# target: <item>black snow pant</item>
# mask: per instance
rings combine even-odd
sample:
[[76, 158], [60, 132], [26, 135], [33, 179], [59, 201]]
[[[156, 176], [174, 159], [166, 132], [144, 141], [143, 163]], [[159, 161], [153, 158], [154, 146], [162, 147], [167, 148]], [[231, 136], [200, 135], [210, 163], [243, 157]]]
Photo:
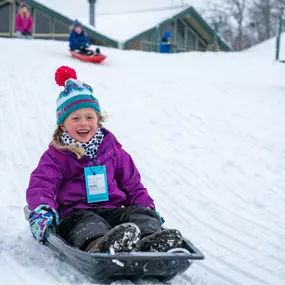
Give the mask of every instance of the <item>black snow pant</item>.
[[102, 208], [95, 208], [84, 210], [78, 210], [73, 212], [64, 218], [60, 223], [58, 227], [58, 232], [60, 236], [73, 246], [84, 250], [92, 240], [105, 235], [110, 230], [117, 225], [128, 222], [133, 222], [141, 229], [141, 238], [161, 230], [160, 218], [154, 210], [140, 206], [130, 206], [124, 208], [124, 207], [112, 209]]

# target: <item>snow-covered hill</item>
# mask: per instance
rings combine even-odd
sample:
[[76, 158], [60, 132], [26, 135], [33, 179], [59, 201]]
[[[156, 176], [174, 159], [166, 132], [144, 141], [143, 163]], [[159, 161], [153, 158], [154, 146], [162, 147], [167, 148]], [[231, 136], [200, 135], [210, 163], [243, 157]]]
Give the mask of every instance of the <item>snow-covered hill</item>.
[[[75, 68], [80, 79], [92, 85], [103, 109], [108, 113], [107, 128], [111, 129], [125, 148], [133, 157], [142, 175], [144, 183], [155, 200], [158, 209], [167, 221], [166, 226], [180, 229], [206, 256], [205, 261], [197, 262], [183, 275], [174, 279], [171, 284], [283, 284], [285, 280], [285, 225], [284, 221], [285, 185], [285, 86], [284, 79], [285, 65], [274, 63], [272, 59], [264, 55], [265, 49], [232, 54], [214, 53], [195, 53], [166, 55], [102, 48], [109, 57], [104, 65], [94, 65], [80, 62], [69, 57], [66, 43], [39, 40], [27, 41], [0, 39], [1, 52], [0, 57], [0, 160], [0, 252], [1, 284], [81, 284], [94, 282], [56, 258], [47, 248], [36, 243], [31, 236], [22, 211], [25, 204], [25, 192], [31, 171], [35, 168], [42, 153], [47, 147], [55, 127], [55, 101], [61, 89], [53, 82], [54, 71], [61, 65], [68, 65]], [[142, 280], [139, 284], [158, 282], [154, 280]], [[132, 284], [121, 281], [112, 284]]]

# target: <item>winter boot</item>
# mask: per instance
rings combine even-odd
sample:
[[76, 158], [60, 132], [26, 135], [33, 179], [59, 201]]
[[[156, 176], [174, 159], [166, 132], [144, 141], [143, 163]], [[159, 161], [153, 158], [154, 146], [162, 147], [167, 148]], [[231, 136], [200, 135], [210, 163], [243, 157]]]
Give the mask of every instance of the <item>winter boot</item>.
[[100, 48], [96, 48], [95, 51], [95, 55], [99, 55], [100, 53]]
[[124, 223], [117, 226], [112, 229], [105, 235], [94, 240], [87, 246], [86, 251], [92, 253], [97, 252], [106, 253], [129, 252], [133, 250], [140, 237], [140, 230], [136, 224], [132, 223]]
[[151, 234], [143, 238], [136, 244], [135, 251], [150, 252], [166, 252], [170, 250], [171, 249], [180, 247], [182, 245], [183, 239], [181, 234], [178, 230], [170, 229], [169, 230], [165, 230]]

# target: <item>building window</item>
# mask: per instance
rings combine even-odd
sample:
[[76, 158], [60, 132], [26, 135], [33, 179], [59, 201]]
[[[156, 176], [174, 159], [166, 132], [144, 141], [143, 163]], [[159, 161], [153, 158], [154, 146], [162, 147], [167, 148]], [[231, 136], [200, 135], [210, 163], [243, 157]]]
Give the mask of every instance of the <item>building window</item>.
[[69, 34], [70, 32], [70, 27], [67, 25], [57, 20], [55, 20], [55, 33], [58, 34]]
[[50, 34], [51, 32], [51, 17], [43, 13], [38, 10], [36, 10], [34, 11], [35, 15], [35, 33], [38, 34]]
[[[4, 5], [0, 5], [0, 33], [8, 33], [10, 32], [11, 10], [12, 6], [5, 4]], [[1, 4], [1, 1], [0, 3]]]

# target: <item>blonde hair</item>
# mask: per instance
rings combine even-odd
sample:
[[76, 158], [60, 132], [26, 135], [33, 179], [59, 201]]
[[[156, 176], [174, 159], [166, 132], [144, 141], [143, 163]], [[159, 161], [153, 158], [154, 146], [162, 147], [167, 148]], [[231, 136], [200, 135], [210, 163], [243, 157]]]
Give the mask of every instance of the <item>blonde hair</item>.
[[[18, 12], [20, 14], [22, 18], [29, 18], [30, 17], [30, 13], [27, 7], [25, 6], [21, 8]], [[23, 8], [26, 7], [27, 11], [26, 13], [23, 12]]]
[[[54, 146], [58, 149], [63, 150], [67, 150], [72, 152], [75, 153], [78, 159], [82, 158], [84, 154], [84, 149], [80, 146], [62, 145], [60, 140], [61, 136], [64, 131], [62, 130], [60, 126], [57, 126], [57, 127], [54, 132], [53, 136], [53, 140], [52, 142]], [[95, 110], [98, 120], [98, 126], [101, 128], [103, 128], [102, 122], [104, 122], [106, 121], [106, 117], [96, 111]]]

